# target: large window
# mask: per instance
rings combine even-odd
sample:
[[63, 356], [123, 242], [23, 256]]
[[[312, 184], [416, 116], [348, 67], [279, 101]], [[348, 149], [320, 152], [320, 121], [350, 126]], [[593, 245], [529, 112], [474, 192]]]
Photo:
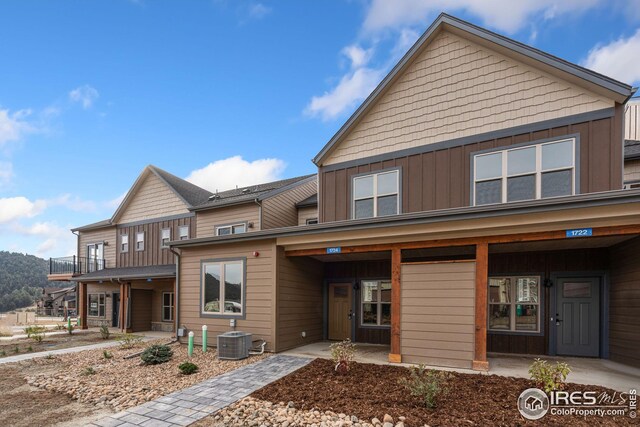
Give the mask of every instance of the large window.
[[95, 317], [105, 317], [105, 294], [88, 294], [88, 303], [89, 307], [88, 312], [88, 316]]
[[512, 277], [495, 277], [489, 278], [489, 331], [531, 332], [536, 333], [540, 331], [540, 278], [535, 276], [516, 276]]
[[399, 183], [399, 170], [392, 170], [394, 171], [384, 172], [361, 176], [354, 177], [353, 182], [352, 211], [354, 219], [393, 215], [398, 214], [400, 210]]
[[179, 240], [185, 240], [189, 239], [189, 226], [187, 225], [183, 226], [180, 226], [178, 230], [179, 230]]
[[223, 235], [237, 234], [246, 232], [246, 224], [242, 223], [238, 224], [226, 225], [224, 226], [216, 227], [216, 235], [220, 236]]
[[365, 280], [361, 282], [361, 324], [364, 326], [390, 326], [391, 322], [391, 282], [379, 280]]
[[137, 232], [136, 235], [136, 251], [143, 251], [144, 249], [144, 232]]
[[120, 251], [121, 253], [125, 253], [128, 252], [129, 248], [128, 234], [124, 234], [120, 236]]
[[215, 261], [202, 263], [202, 275], [203, 279], [202, 288], [202, 314], [209, 314], [232, 315], [243, 315], [243, 309], [244, 266], [244, 260], [231, 260], [227, 261]]
[[163, 292], [162, 321], [173, 321], [174, 303], [174, 292]]
[[164, 248], [168, 248], [168, 245], [171, 238], [171, 230], [168, 228], [161, 230], [161, 247]]
[[474, 205], [492, 204], [570, 195], [575, 194], [575, 139], [556, 141], [483, 154], [479, 154], [474, 157]]

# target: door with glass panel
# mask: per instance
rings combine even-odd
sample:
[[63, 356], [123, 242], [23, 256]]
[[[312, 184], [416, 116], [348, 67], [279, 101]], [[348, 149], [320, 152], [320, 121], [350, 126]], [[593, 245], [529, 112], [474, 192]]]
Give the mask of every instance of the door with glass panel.
[[353, 316], [352, 307], [352, 285], [349, 283], [335, 283], [329, 285], [328, 312], [328, 340], [345, 340], [351, 338], [351, 325]]
[[557, 354], [563, 355], [599, 357], [599, 348], [600, 310], [599, 306], [600, 298], [600, 278], [562, 278], [557, 281], [556, 291], [557, 295], [556, 304]]
[[88, 245], [87, 250], [87, 259], [88, 267], [87, 271], [91, 272], [103, 269], [104, 267], [104, 243], [96, 243]]

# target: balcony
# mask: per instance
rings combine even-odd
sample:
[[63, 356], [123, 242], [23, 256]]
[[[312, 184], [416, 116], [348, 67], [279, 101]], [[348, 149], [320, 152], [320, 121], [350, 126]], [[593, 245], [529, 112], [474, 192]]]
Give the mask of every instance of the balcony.
[[49, 273], [47, 277], [49, 281], [68, 281], [73, 277], [106, 268], [106, 262], [104, 259], [90, 258], [85, 257], [69, 256], [70, 257], [54, 258], [50, 258], [49, 263]]

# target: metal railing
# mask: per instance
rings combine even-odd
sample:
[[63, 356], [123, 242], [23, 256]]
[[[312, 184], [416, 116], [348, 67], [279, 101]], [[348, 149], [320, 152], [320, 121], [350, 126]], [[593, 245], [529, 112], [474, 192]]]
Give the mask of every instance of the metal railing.
[[106, 268], [106, 261], [102, 259], [84, 257], [71, 256], [67, 257], [55, 258], [50, 258], [49, 263], [49, 274], [67, 274], [78, 275], [100, 270]]

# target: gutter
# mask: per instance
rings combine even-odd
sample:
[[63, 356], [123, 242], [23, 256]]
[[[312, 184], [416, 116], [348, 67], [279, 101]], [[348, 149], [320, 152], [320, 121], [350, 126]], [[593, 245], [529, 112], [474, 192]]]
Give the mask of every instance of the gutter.
[[180, 274], [180, 270], [181, 250], [177, 251], [170, 247], [170, 251], [176, 256], [176, 266], [175, 289], [174, 297], [175, 317], [174, 321], [175, 327], [176, 340], [178, 340], [178, 329], [180, 324], [179, 321], [179, 296], [180, 294], [179, 289], [180, 279], [179, 281]]

